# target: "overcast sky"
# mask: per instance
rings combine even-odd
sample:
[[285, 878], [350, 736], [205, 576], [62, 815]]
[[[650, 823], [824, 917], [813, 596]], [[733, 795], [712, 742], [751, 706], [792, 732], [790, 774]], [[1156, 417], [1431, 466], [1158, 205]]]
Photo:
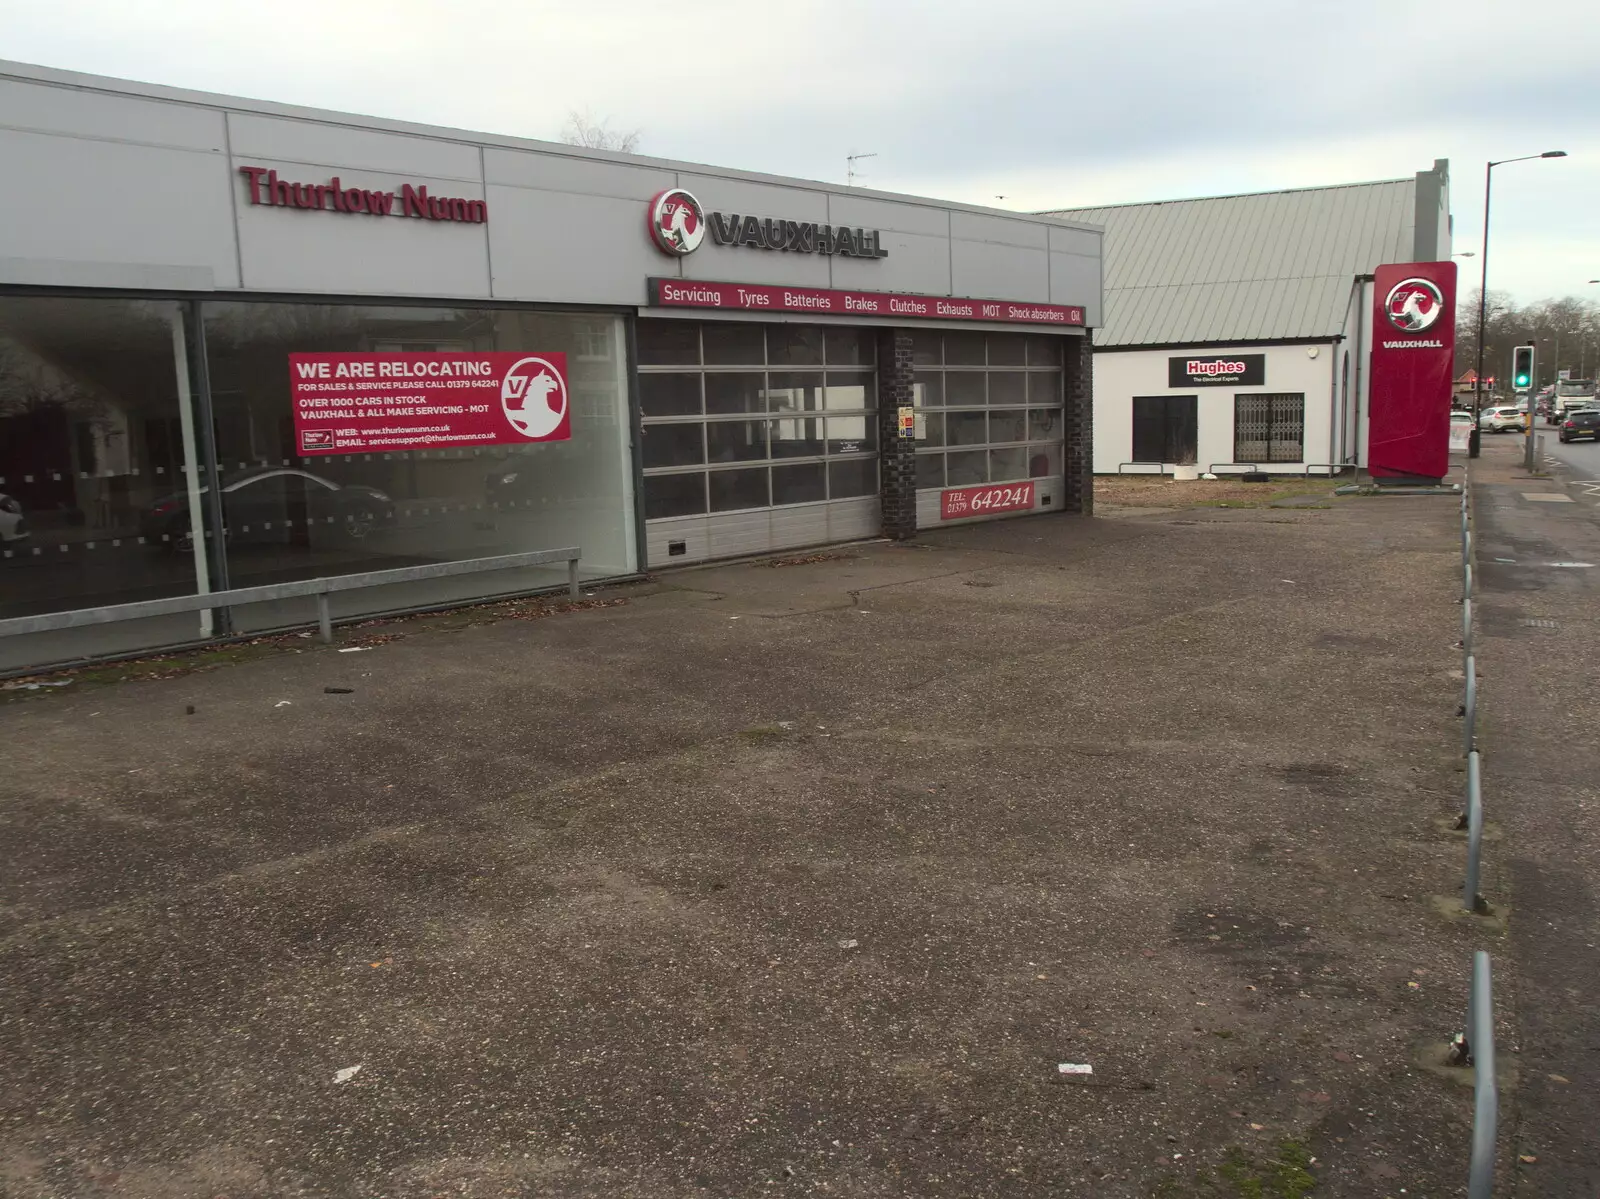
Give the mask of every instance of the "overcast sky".
[[[574, 107], [642, 132], [642, 153], [842, 183], [847, 153], [877, 152], [861, 164], [864, 186], [1026, 210], [1170, 198], [1400, 177], [1450, 159], [1456, 250], [1479, 251], [1484, 161], [1564, 148], [1572, 157], [1496, 168], [1490, 286], [1527, 299], [1600, 293], [1600, 189], [1600, 29], [1591, 0], [832, 0], [307, 0], [280, 4], [261, 0], [0, 0], [0, 55], [22, 61], [158, 83], [518, 136], [555, 138]], [[1462, 260], [1466, 289], [1476, 286], [1477, 258]]]

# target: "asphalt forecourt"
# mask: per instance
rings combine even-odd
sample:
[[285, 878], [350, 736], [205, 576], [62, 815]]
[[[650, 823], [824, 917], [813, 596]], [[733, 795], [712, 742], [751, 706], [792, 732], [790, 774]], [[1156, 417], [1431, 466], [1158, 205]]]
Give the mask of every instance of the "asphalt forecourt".
[[[1462, 537], [1455, 500], [1339, 498], [1284, 508], [1140, 496], [1091, 520], [1056, 515], [940, 531], [907, 545], [870, 544], [674, 573], [573, 604], [427, 618], [266, 645], [253, 655], [71, 676], [0, 693], [7, 770], [0, 782], [0, 1187], [9, 1196], [745, 1196], [779, 1192], [865, 1196], [1449, 1194], [1465, 1185], [1475, 1104], [1447, 1047], [1464, 1026], [1474, 950], [1493, 946], [1482, 914], [1463, 913]], [[1478, 886], [1494, 907], [1505, 893], [1491, 840]]]

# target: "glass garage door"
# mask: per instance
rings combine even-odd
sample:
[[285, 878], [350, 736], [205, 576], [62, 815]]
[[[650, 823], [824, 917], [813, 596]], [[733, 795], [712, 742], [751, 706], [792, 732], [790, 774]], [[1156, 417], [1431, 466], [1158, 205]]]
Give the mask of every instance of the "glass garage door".
[[1033, 508], [1061, 508], [1064, 503], [1064, 401], [1061, 338], [1035, 335], [960, 331], [918, 331], [913, 340], [915, 371], [914, 397], [917, 446], [919, 527], [931, 527], [944, 517], [943, 492], [986, 484], [1033, 484]]
[[874, 330], [793, 324], [726, 323], [647, 319], [638, 321], [639, 391], [643, 422], [641, 454], [649, 564], [656, 566], [872, 536], [879, 531]]

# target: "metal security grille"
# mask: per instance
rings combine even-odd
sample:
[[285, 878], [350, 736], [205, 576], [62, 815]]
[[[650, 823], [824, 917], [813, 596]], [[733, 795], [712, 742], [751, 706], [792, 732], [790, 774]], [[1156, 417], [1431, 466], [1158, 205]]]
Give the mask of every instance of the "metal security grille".
[[1235, 395], [1234, 461], [1248, 463], [1286, 463], [1303, 461], [1305, 397], [1303, 393], [1259, 393]]

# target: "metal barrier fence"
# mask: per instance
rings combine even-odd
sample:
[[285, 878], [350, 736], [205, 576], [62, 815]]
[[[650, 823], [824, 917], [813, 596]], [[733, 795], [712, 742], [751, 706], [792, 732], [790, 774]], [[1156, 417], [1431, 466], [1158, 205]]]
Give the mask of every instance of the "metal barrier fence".
[[1474, 952], [1466, 1029], [1456, 1040], [1453, 1059], [1460, 1065], [1474, 1066], [1474, 1111], [1468, 1189], [1468, 1199], [1492, 1199], [1498, 1131], [1498, 1092], [1490, 959], [1486, 951]]
[[1172, 473], [1174, 464], [1145, 462], [1123, 462], [1118, 464], [1117, 474], [1121, 475], [1125, 473], [1123, 467], [1154, 467], [1154, 470], [1137, 471], [1133, 473], [1164, 475]]
[[387, 570], [282, 583], [0, 620], [0, 638], [189, 612], [216, 611], [247, 604], [310, 596], [316, 597], [319, 631], [324, 642], [332, 642], [331, 593], [391, 584], [565, 562], [567, 566], [569, 595], [579, 597], [578, 566], [582, 551], [577, 547], [414, 566]]
[[[1474, 1065], [1474, 1108], [1467, 1199], [1492, 1199], [1498, 1131], [1498, 1096], [1490, 960], [1485, 950], [1474, 953], [1465, 1032], [1456, 1038], [1452, 1059], [1457, 1065]], [[1466, 869], [1460, 905], [1464, 912], [1483, 915], [1490, 911], [1481, 893], [1481, 862], [1484, 820], [1480, 755], [1476, 746], [1477, 673], [1474, 649], [1473, 558], [1474, 543], [1468, 482], [1463, 484], [1461, 502], [1462, 602], [1462, 642], [1464, 673], [1463, 724], [1463, 750], [1466, 760], [1466, 790], [1464, 810], [1458, 823], [1468, 834]]]
[[1466, 871], [1462, 897], [1462, 910], [1486, 915], [1489, 907], [1480, 892], [1481, 852], [1484, 820], [1481, 790], [1480, 755], [1474, 750], [1468, 756], [1466, 792], [1466, 802], [1463, 819], [1468, 836], [1468, 849]]

